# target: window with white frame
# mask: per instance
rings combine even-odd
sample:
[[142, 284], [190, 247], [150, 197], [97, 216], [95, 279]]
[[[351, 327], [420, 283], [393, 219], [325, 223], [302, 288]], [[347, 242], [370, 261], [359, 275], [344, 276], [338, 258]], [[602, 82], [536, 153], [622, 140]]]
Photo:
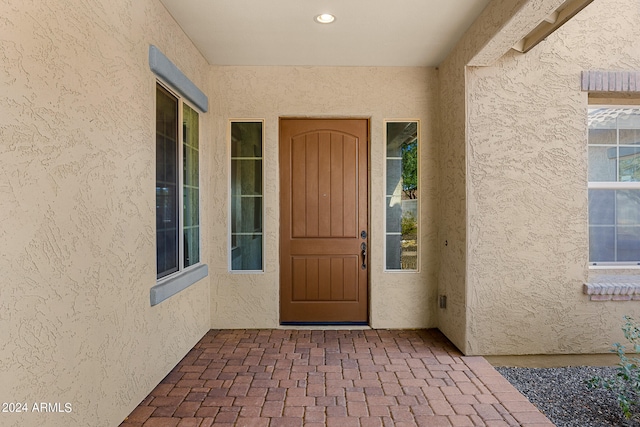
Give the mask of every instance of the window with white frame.
[[385, 125], [386, 147], [386, 177], [385, 212], [386, 218], [385, 237], [385, 270], [403, 270], [414, 271], [418, 270], [418, 240], [419, 204], [419, 121], [386, 121]]
[[588, 113], [588, 140], [589, 162], [588, 172], [589, 216], [589, 259], [591, 265], [640, 265], [640, 106], [590, 106]]
[[158, 82], [156, 89], [156, 237], [157, 259], [157, 278], [161, 279], [200, 263], [199, 179], [199, 113]]
[[232, 271], [263, 271], [263, 121], [231, 121], [231, 163], [230, 192], [231, 196], [230, 209], [230, 267]]

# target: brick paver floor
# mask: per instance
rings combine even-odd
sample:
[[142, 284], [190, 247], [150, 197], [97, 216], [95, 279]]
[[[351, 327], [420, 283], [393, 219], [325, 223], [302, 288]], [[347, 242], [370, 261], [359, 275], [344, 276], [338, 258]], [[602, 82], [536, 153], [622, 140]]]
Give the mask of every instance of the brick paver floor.
[[210, 330], [199, 342], [126, 419], [120, 427], [296, 426], [509, 426], [554, 426], [482, 357], [464, 357], [438, 330]]

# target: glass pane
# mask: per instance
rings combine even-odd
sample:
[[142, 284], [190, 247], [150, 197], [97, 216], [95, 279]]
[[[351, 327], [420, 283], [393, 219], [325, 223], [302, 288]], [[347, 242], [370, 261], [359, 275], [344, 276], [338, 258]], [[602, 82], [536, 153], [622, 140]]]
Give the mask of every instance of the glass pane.
[[232, 194], [237, 195], [262, 195], [262, 160], [251, 160], [244, 159], [240, 160], [231, 160], [231, 178]]
[[199, 225], [199, 189], [195, 188], [185, 188], [183, 193], [184, 201], [184, 216], [183, 221], [184, 227], [191, 227]]
[[617, 114], [617, 126], [621, 131], [621, 136], [620, 134], [621, 142], [619, 143], [626, 143], [622, 141], [623, 137], [622, 132], [624, 130], [632, 131], [625, 135], [632, 135], [636, 131], [640, 129], [640, 107], [621, 107], [616, 109], [610, 109], [611, 111], [615, 111]]
[[199, 118], [198, 113], [187, 105], [183, 103], [183, 212], [184, 266], [187, 267], [195, 264], [199, 262], [199, 154]]
[[590, 146], [588, 150], [589, 154], [588, 172], [589, 174], [588, 179], [593, 182], [612, 181], [616, 181], [617, 179], [616, 165], [617, 149], [616, 147], [612, 147]]
[[387, 234], [386, 261], [386, 269], [392, 269], [413, 270], [417, 269], [418, 203], [418, 122], [396, 122], [387, 124], [387, 160], [386, 183], [386, 233], [400, 233], [400, 235], [393, 234]]
[[262, 234], [254, 234], [252, 235], [236, 235], [232, 236], [231, 260], [232, 270], [262, 270]]
[[640, 190], [618, 190], [616, 193], [616, 223], [619, 225], [640, 225]]
[[[624, 111], [623, 109], [606, 107], [601, 107], [597, 108], [588, 108], [588, 125], [589, 129], [602, 130], [601, 134], [606, 134], [605, 130], [616, 129], [618, 116]], [[615, 136], [614, 138], [614, 144], [615, 142]]]
[[589, 225], [613, 225], [615, 222], [615, 190], [592, 190], [594, 189], [588, 191], [589, 203]]
[[387, 233], [401, 233], [402, 205], [400, 201], [394, 202], [393, 197], [387, 197], [386, 214], [386, 229]]
[[640, 146], [638, 147], [619, 147], [619, 181], [624, 182], [640, 182]]
[[633, 227], [623, 226], [619, 226], [617, 229], [617, 261], [622, 262], [640, 262], [640, 227], [638, 226]]
[[197, 112], [186, 104], [183, 104], [183, 140], [184, 144], [196, 150], [196, 152], [199, 148], [199, 116]]
[[178, 174], [177, 149], [178, 137], [177, 132], [178, 100], [158, 85], [156, 96], [156, 231], [157, 257], [157, 277], [160, 278], [178, 270], [178, 220]]
[[195, 226], [191, 227], [184, 227], [184, 263], [185, 267], [193, 265], [200, 261], [199, 242], [199, 226]]
[[395, 235], [386, 235], [386, 257], [387, 269], [392, 270], [417, 270], [417, 249], [416, 240], [404, 240], [403, 236]]
[[408, 143], [417, 139], [417, 122], [388, 122], [386, 131], [387, 143], [387, 157], [402, 157], [402, 147]]
[[589, 129], [588, 134], [588, 144], [600, 144], [615, 145], [617, 142], [617, 133], [615, 128], [610, 129]]
[[262, 122], [231, 122], [231, 157], [262, 157]]
[[172, 273], [178, 271], [178, 250], [177, 228], [173, 229], [157, 230], [157, 272], [158, 279]]
[[402, 191], [402, 162], [401, 158], [397, 159], [387, 159], [387, 176], [386, 195], [396, 195], [396, 197], [401, 197]]
[[640, 145], [640, 129], [636, 128], [637, 129], [620, 129], [619, 134], [619, 139], [620, 137], [619, 143], [622, 145]]
[[417, 200], [407, 200], [403, 202], [402, 207], [401, 229], [402, 235], [403, 240], [406, 241], [413, 240], [413, 241], [417, 240], [417, 227], [418, 229], [417, 220], [418, 216], [417, 212], [418, 208], [417, 204]]
[[401, 269], [401, 241], [402, 237], [399, 235], [387, 235], [386, 240], [386, 269]]
[[183, 144], [183, 172], [184, 186], [187, 187], [188, 186], [197, 188], [199, 185], [199, 151], [191, 147]]
[[640, 262], [640, 190], [589, 190], [590, 254], [590, 261], [595, 262]]
[[417, 199], [418, 181], [417, 183], [418, 175], [417, 167], [418, 163], [417, 140], [415, 139], [402, 146], [402, 189], [405, 197], [409, 199]]
[[231, 163], [231, 247], [231, 270], [262, 270], [262, 256], [263, 202], [262, 198], [263, 190], [262, 135], [262, 122], [231, 122], [231, 154], [232, 158]]
[[417, 240], [407, 240], [403, 239], [401, 245], [401, 268], [404, 270], [417, 270]]
[[156, 137], [156, 182], [168, 185], [177, 185], [177, 144], [176, 140], [177, 136], [173, 138], [159, 134]]
[[234, 196], [231, 201], [232, 229], [232, 233], [253, 233], [262, 231], [262, 197], [238, 197]]
[[589, 180], [593, 182], [640, 182], [640, 108], [600, 108], [596, 109], [589, 109], [588, 115], [589, 125]]
[[604, 227], [600, 226], [591, 226], [589, 229], [589, 244], [590, 262], [611, 262], [615, 261], [615, 227], [611, 226]]

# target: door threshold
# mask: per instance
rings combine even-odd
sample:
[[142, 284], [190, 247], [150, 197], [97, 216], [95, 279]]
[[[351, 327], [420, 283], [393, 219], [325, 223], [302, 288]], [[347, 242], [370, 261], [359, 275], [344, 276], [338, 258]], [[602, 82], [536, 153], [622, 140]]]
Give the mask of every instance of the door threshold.
[[280, 326], [279, 329], [305, 329], [328, 330], [345, 330], [354, 329], [361, 330], [372, 329], [367, 322], [280, 322]]

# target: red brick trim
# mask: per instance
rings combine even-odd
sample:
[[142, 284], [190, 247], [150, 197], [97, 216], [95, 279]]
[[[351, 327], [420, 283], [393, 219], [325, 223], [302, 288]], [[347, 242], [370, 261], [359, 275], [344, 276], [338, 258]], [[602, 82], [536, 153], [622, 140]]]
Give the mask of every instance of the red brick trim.
[[623, 301], [636, 300], [640, 299], [640, 283], [585, 283], [583, 286], [583, 293], [590, 296], [590, 301]]
[[640, 92], [640, 72], [636, 71], [582, 71], [581, 82], [581, 90], [591, 92], [620, 92], [624, 93], [635, 92]]

